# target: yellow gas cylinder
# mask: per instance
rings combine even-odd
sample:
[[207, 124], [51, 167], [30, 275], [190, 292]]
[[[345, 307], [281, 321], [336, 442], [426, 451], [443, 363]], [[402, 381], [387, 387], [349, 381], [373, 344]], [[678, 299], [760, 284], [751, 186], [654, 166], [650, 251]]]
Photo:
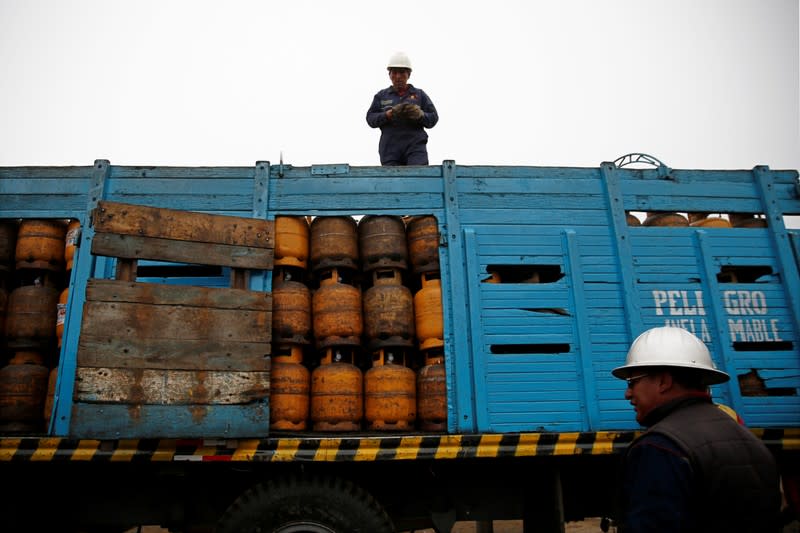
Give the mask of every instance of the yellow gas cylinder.
[[297, 431], [306, 429], [309, 416], [310, 400], [310, 371], [302, 364], [303, 360], [302, 346], [297, 345], [291, 346], [281, 346], [273, 351], [270, 381], [270, 428], [274, 430], [290, 430]]
[[353, 355], [338, 348], [329, 348], [318, 367], [313, 370], [311, 378], [311, 416], [313, 431], [356, 431], [360, 429], [364, 410], [363, 385], [363, 375], [361, 370], [352, 363]]
[[443, 314], [441, 288], [441, 282], [438, 272], [431, 272], [421, 274], [421, 288], [414, 296], [415, 324], [420, 350], [427, 350], [443, 346]]
[[502, 279], [500, 274], [495, 271], [492, 271], [488, 272], [489, 275], [490, 276], [482, 280], [483, 283], [487, 283], [496, 284], [502, 283]]
[[694, 217], [693, 221], [690, 216], [690, 226], [695, 227], [727, 228], [731, 228], [732, 226], [728, 220], [721, 217], [713, 217], [707, 216], [703, 218]]
[[757, 218], [753, 213], [730, 213], [729, 216], [730, 221], [733, 227], [738, 228], [767, 228], [767, 222], [765, 218]]
[[320, 287], [313, 293], [312, 300], [313, 333], [319, 348], [344, 345], [360, 345], [363, 332], [362, 299], [361, 290], [357, 287], [342, 282], [338, 272], [336, 268], [323, 272], [320, 278]]
[[401, 217], [389, 215], [366, 215], [358, 222], [359, 253], [363, 272], [369, 272], [378, 268], [385, 268], [408, 269], [408, 253], [405, 223]]
[[0, 369], [0, 430], [7, 433], [23, 433], [41, 431], [43, 425], [42, 416], [46, 395], [49, 371], [47, 367], [43, 365], [43, 359], [40, 353], [35, 351], [17, 351], [8, 365]]
[[8, 345], [15, 348], [39, 348], [47, 345], [55, 338], [57, 307], [60, 290], [42, 283], [18, 287], [11, 292], [8, 300], [5, 329]]
[[56, 271], [61, 271], [64, 266], [64, 254], [66, 231], [66, 226], [62, 220], [38, 219], [30, 219], [21, 221], [18, 232], [15, 251], [16, 269], [42, 269]]
[[274, 265], [279, 266], [291, 266], [306, 269], [308, 265], [309, 249], [309, 224], [305, 216], [276, 216], [275, 221], [275, 234]]
[[437, 219], [431, 215], [415, 216], [408, 221], [406, 229], [409, 258], [413, 272], [419, 274], [426, 272], [436, 271], [440, 270], [439, 255], [439, 233]]
[[631, 213], [626, 213], [626, 222], [628, 226], [641, 226], [641, 222], [638, 217]]
[[364, 292], [363, 302], [364, 334], [370, 351], [387, 346], [397, 347], [404, 346], [413, 346], [415, 333], [413, 298], [410, 290], [402, 284], [402, 275], [398, 269], [390, 268], [381, 268], [372, 271], [373, 277], [373, 285]]
[[404, 365], [402, 356], [387, 348], [378, 351], [373, 358], [373, 366], [364, 374], [364, 398], [365, 410], [364, 417], [368, 429], [382, 431], [407, 430], [414, 427], [417, 406], [415, 373]]
[[429, 353], [433, 355], [426, 355], [426, 364], [417, 371], [417, 409], [419, 428], [425, 431], [445, 431], [447, 424], [447, 407], [446, 374], [441, 351], [437, 350]]
[[314, 219], [310, 226], [310, 261], [312, 271], [316, 272], [327, 269], [336, 268], [358, 269], [359, 259], [357, 225], [354, 219], [348, 216], [321, 216]]
[[67, 287], [60, 293], [56, 308], [56, 334], [58, 341], [58, 347], [62, 346], [64, 326], [65, 322], [68, 298], [69, 294], [69, 288]]
[[312, 320], [311, 316], [312, 308], [311, 290], [302, 282], [293, 280], [290, 272], [284, 272], [275, 276], [273, 281], [272, 302], [272, 339], [274, 343], [283, 344], [308, 344], [311, 340]]
[[66, 233], [64, 255], [66, 266], [66, 270], [68, 271], [72, 269], [74, 262], [74, 254], [79, 241], [81, 230], [80, 221], [73, 219], [68, 223]]
[[680, 213], [668, 212], [648, 212], [647, 217], [642, 224], [644, 226], [669, 227], [684, 227], [689, 226], [689, 222], [687, 218]]
[[12, 271], [14, 268], [16, 241], [18, 230], [17, 222], [3, 221], [0, 224], [0, 273]]

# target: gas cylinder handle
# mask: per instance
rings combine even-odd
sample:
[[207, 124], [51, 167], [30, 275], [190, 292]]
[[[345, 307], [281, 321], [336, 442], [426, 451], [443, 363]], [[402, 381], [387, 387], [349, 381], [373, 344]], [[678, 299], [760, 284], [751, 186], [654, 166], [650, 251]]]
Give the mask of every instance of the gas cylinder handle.
[[671, 178], [670, 174], [671, 169], [658, 159], [648, 154], [640, 153], [630, 153], [619, 157], [613, 161], [614, 165], [618, 168], [636, 164], [648, 165], [657, 168], [659, 178]]

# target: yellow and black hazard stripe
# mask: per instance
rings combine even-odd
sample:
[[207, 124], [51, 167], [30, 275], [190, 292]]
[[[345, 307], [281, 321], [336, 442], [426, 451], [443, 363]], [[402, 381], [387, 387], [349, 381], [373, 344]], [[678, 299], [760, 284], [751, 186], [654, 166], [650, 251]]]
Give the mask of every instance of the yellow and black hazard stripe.
[[[378, 461], [397, 460], [447, 460], [471, 458], [504, 458], [541, 456], [604, 455], [621, 452], [638, 434], [633, 431], [597, 432], [437, 435], [428, 434], [373, 436], [284, 436], [255, 439], [158, 439], [82, 440], [46, 437], [0, 438], [0, 461], [90, 461], [94, 462], [221, 461], [255, 461], [276, 462], [285, 461], [312, 462]], [[753, 430], [770, 448], [785, 451], [800, 451], [800, 428]]]

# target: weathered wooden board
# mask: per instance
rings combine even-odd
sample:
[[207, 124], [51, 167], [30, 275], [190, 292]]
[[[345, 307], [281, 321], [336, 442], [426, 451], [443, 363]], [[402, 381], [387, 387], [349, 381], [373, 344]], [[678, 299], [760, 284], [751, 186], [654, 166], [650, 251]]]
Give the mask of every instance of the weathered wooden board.
[[149, 404], [164, 405], [246, 404], [269, 397], [270, 372], [242, 372], [196, 371], [102, 368], [78, 368], [76, 377], [75, 400], [81, 402], [91, 402], [145, 405]]
[[141, 259], [265, 270], [271, 270], [273, 266], [274, 221], [208, 214], [111, 202], [100, 202], [93, 214], [93, 225], [96, 233], [92, 241], [92, 254], [127, 259]]
[[89, 367], [255, 371], [265, 371], [267, 363], [266, 357], [271, 353], [271, 294], [248, 290], [139, 283], [111, 280], [92, 280], [88, 283], [79, 342], [78, 366]]
[[209, 214], [163, 208], [157, 208], [116, 202], [100, 201], [93, 214], [93, 225], [97, 233], [111, 233], [183, 241], [211, 243], [270, 249], [274, 248], [274, 222], [257, 219]]

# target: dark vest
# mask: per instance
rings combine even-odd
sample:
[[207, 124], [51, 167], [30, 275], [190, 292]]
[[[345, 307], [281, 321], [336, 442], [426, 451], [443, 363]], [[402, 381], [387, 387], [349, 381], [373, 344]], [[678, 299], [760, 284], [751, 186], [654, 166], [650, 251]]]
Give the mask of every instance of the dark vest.
[[701, 402], [679, 408], [651, 427], [647, 433], [659, 433], [671, 439], [689, 458], [693, 474], [694, 492], [697, 496], [698, 522], [700, 532], [735, 532], [739, 533], [777, 531], [780, 498], [777, 468], [773, 456], [763, 443], [749, 431], [712, 403]]

